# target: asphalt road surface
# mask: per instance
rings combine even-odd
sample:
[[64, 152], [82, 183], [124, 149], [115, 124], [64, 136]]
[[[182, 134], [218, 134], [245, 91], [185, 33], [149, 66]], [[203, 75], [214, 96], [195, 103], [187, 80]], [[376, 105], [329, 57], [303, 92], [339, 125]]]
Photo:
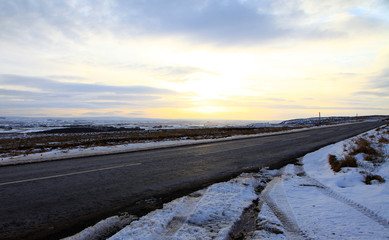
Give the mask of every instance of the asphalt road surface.
[[196, 145], [118, 154], [12, 166], [0, 167], [0, 239], [57, 239], [76, 232], [87, 226], [95, 223], [99, 220], [123, 211], [139, 214], [155, 207], [162, 202], [185, 194], [213, 183], [231, 178], [242, 172], [255, 170], [265, 166], [279, 167], [323, 146], [348, 138], [383, 124], [382, 122], [369, 122], [309, 130], [300, 132]]

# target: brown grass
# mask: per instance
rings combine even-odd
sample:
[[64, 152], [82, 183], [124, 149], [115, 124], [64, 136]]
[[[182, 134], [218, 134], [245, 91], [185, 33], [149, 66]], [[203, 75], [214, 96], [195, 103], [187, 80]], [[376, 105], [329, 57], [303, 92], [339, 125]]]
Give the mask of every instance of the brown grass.
[[375, 180], [379, 182], [380, 183], [384, 183], [385, 181], [385, 179], [378, 175], [374, 175], [370, 173], [367, 173], [364, 177], [365, 180], [364, 181], [365, 184], [369, 185]]
[[351, 148], [350, 155], [356, 155], [360, 153], [368, 154], [369, 155], [378, 156], [379, 154], [376, 149], [374, 149], [369, 141], [363, 138], [358, 138], [355, 142], [356, 145], [355, 146]]
[[388, 144], [389, 143], [389, 139], [385, 138], [386, 137], [381, 136], [378, 141], [378, 143], [384, 144]]
[[336, 156], [331, 154], [328, 155], [328, 160], [332, 170], [335, 172], [339, 172], [340, 171], [339, 162]]
[[382, 163], [386, 160], [385, 159], [383, 156], [379, 155], [380, 156], [369, 155], [365, 155], [364, 158], [365, 161], [367, 161], [371, 162], [375, 165]]
[[357, 167], [357, 162], [354, 156], [348, 155], [346, 155], [343, 159], [339, 160], [338, 160], [336, 156], [331, 154], [328, 156], [328, 160], [332, 170], [335, 172], [339, 172], [343, 167]]

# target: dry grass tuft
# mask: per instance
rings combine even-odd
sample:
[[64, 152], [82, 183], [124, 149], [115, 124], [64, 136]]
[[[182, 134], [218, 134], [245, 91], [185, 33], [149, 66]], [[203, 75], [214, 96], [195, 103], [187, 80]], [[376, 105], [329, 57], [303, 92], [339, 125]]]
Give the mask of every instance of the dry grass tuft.
[[347, 155], [339, 162], [341, 163], [341, 167], [357, 167], [357, 162], [354, 156], [348, 155]]
[[384, 144], [388, 144], [389, 143], [389, 139], [385, 138], [386, 137], [381, 136], [378, 141], [378, 143]]
[[375, 165], [379, 164], [384, 162], [385, 160], [382, 156], [366, 155], [364, 157], [365, 162], [366, 161], [372, 162]]
[[367, 140], [363, 138], [358, 138], [355, 142], [356, 146], [353, 147], [350, 152], [350, 155], [356, 155], [360, 153], [363, 153], [369, 155], [377, 156], [381, 155], [377, 152], [377, 150], [372, 147], [370, 142]]
[[384, 183], [385, 181], [385, 179], [378, 175], [374, 175], [370, 173], [368, 173], [364, 176], [365, 178], [364, 183], [368, 185], [371, 185], [372, 181], [378, 181], [380, 183]]
[[332, 170], [335, 172], [339, 172], [343, 167], [357, 167], [357, 162], [354, 156], [348, 155], [346, 155], [343, 159], [339, 160], [338, 160], [336, 156], [331, 154], [328, 156], [328, 160]]
[[340, 170], [339, 166], [339, 162], [336, 156], [331, 154], [328, 155], [328, 160], [332, 170], [335, 172], [339, 172]]

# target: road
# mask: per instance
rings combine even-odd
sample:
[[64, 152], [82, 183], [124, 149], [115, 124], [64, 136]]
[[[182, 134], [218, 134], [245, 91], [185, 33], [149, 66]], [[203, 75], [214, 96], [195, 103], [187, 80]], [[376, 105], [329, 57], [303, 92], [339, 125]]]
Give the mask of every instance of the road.
[[225, 180], [245, 171], [251, 171], [266, 166], [279, 167], [323, 146], [348, 138], [383, 124], [375, 122], [368, 122], [332, 127], [315, 129], [292, 133], [204, 144], [109, 155], [12, 166], [0, 167], [0, 239], [57, 239], [76, 232], [100, 219], [125, 211], [139, 214], [156, 207], [163, 202], [216, 182]]

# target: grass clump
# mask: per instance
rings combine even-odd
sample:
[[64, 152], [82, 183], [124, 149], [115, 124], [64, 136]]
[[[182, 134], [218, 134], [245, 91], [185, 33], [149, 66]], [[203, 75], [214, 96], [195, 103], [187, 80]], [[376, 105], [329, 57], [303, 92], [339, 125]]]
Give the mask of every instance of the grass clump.
[[[387, 136], [383, 136], [388, 130], [384, 128], [378, 128], [375, 135], [369, 135], [365, 133], [360, 137], [356, 139], [350, 144], [343, 144], [344, 157], [338, 159], [337, 155], [328, 154], [328, 161], [331, 167], [334, 172], [340, 172], [343, 167], [359, 167], [365, 169], [365, 171], [360, 171], [364, 179], [363, 182], [368, 185], [375, 183], [384, 183], [385, 179], [381, 176], [373, 173], [380, 164], [386, 161], [386, 153], [384, 149], [384, 145], [389, 143]], [[356, 158], [360, 159], [358, 163]], [[363, 160], [360, 158], [363, 157]]]
[[375, 175], [370, 173], [367, 173], [364, 177], [364, 183], [368, 185], [371, 185], [373, 181], [376, 181], [380, 183], [384, 183], [385, 181], [386, 180], [379, 175]]
[[331, 154], [328, 155], [328, 160], [332, 170], [335, 172], [339, 172], [340, 170], [339, 166], [339, 162], [336, 156]]
[[377, 164], [382, 163], [384, 162], [384, 158], [380, 156], [369, 155], [365, 155], [364, 158], [365, 161], [371, 162], [376, 165]]
[[328, 160], [332, 170], [335, 172], [339, 172], [343, 167], [357, 167], [357, 162], [354, 156], [348, 155], [347, 155], [342, 159], [338, 160], [336, 156], [329, 153]]
[[[353, 146], [350, 150], [349, 154], [352, 155], [356, 155], [361, 153], [364, 154], [364, 160], [376, 164], [382, 163], [384, 161], [382, 153], [383, 152], [376, 149], [372, 146], [370, 141], [364, 138], [359, 138], [354, 142], [356, 146]], [[383, 137], [380, 137], [378, 141], [379, 142], [384, 142], [389, 140]]]
[[358, 138], [355, 142], [355, 146], [351, 149], [350, 154], [351, 155], [356, 155], [360, 153], [363, 153], [368, 155], [379, 156], [379, 154], [377, 150], [372, 147], [370, 142], [367, 140], [363, 138]]
[[378, 141], [378, 143], [384, 144], [388, 144], [389, 143], [389, 139], [385, 138], [386, 137], [381, 136]]

